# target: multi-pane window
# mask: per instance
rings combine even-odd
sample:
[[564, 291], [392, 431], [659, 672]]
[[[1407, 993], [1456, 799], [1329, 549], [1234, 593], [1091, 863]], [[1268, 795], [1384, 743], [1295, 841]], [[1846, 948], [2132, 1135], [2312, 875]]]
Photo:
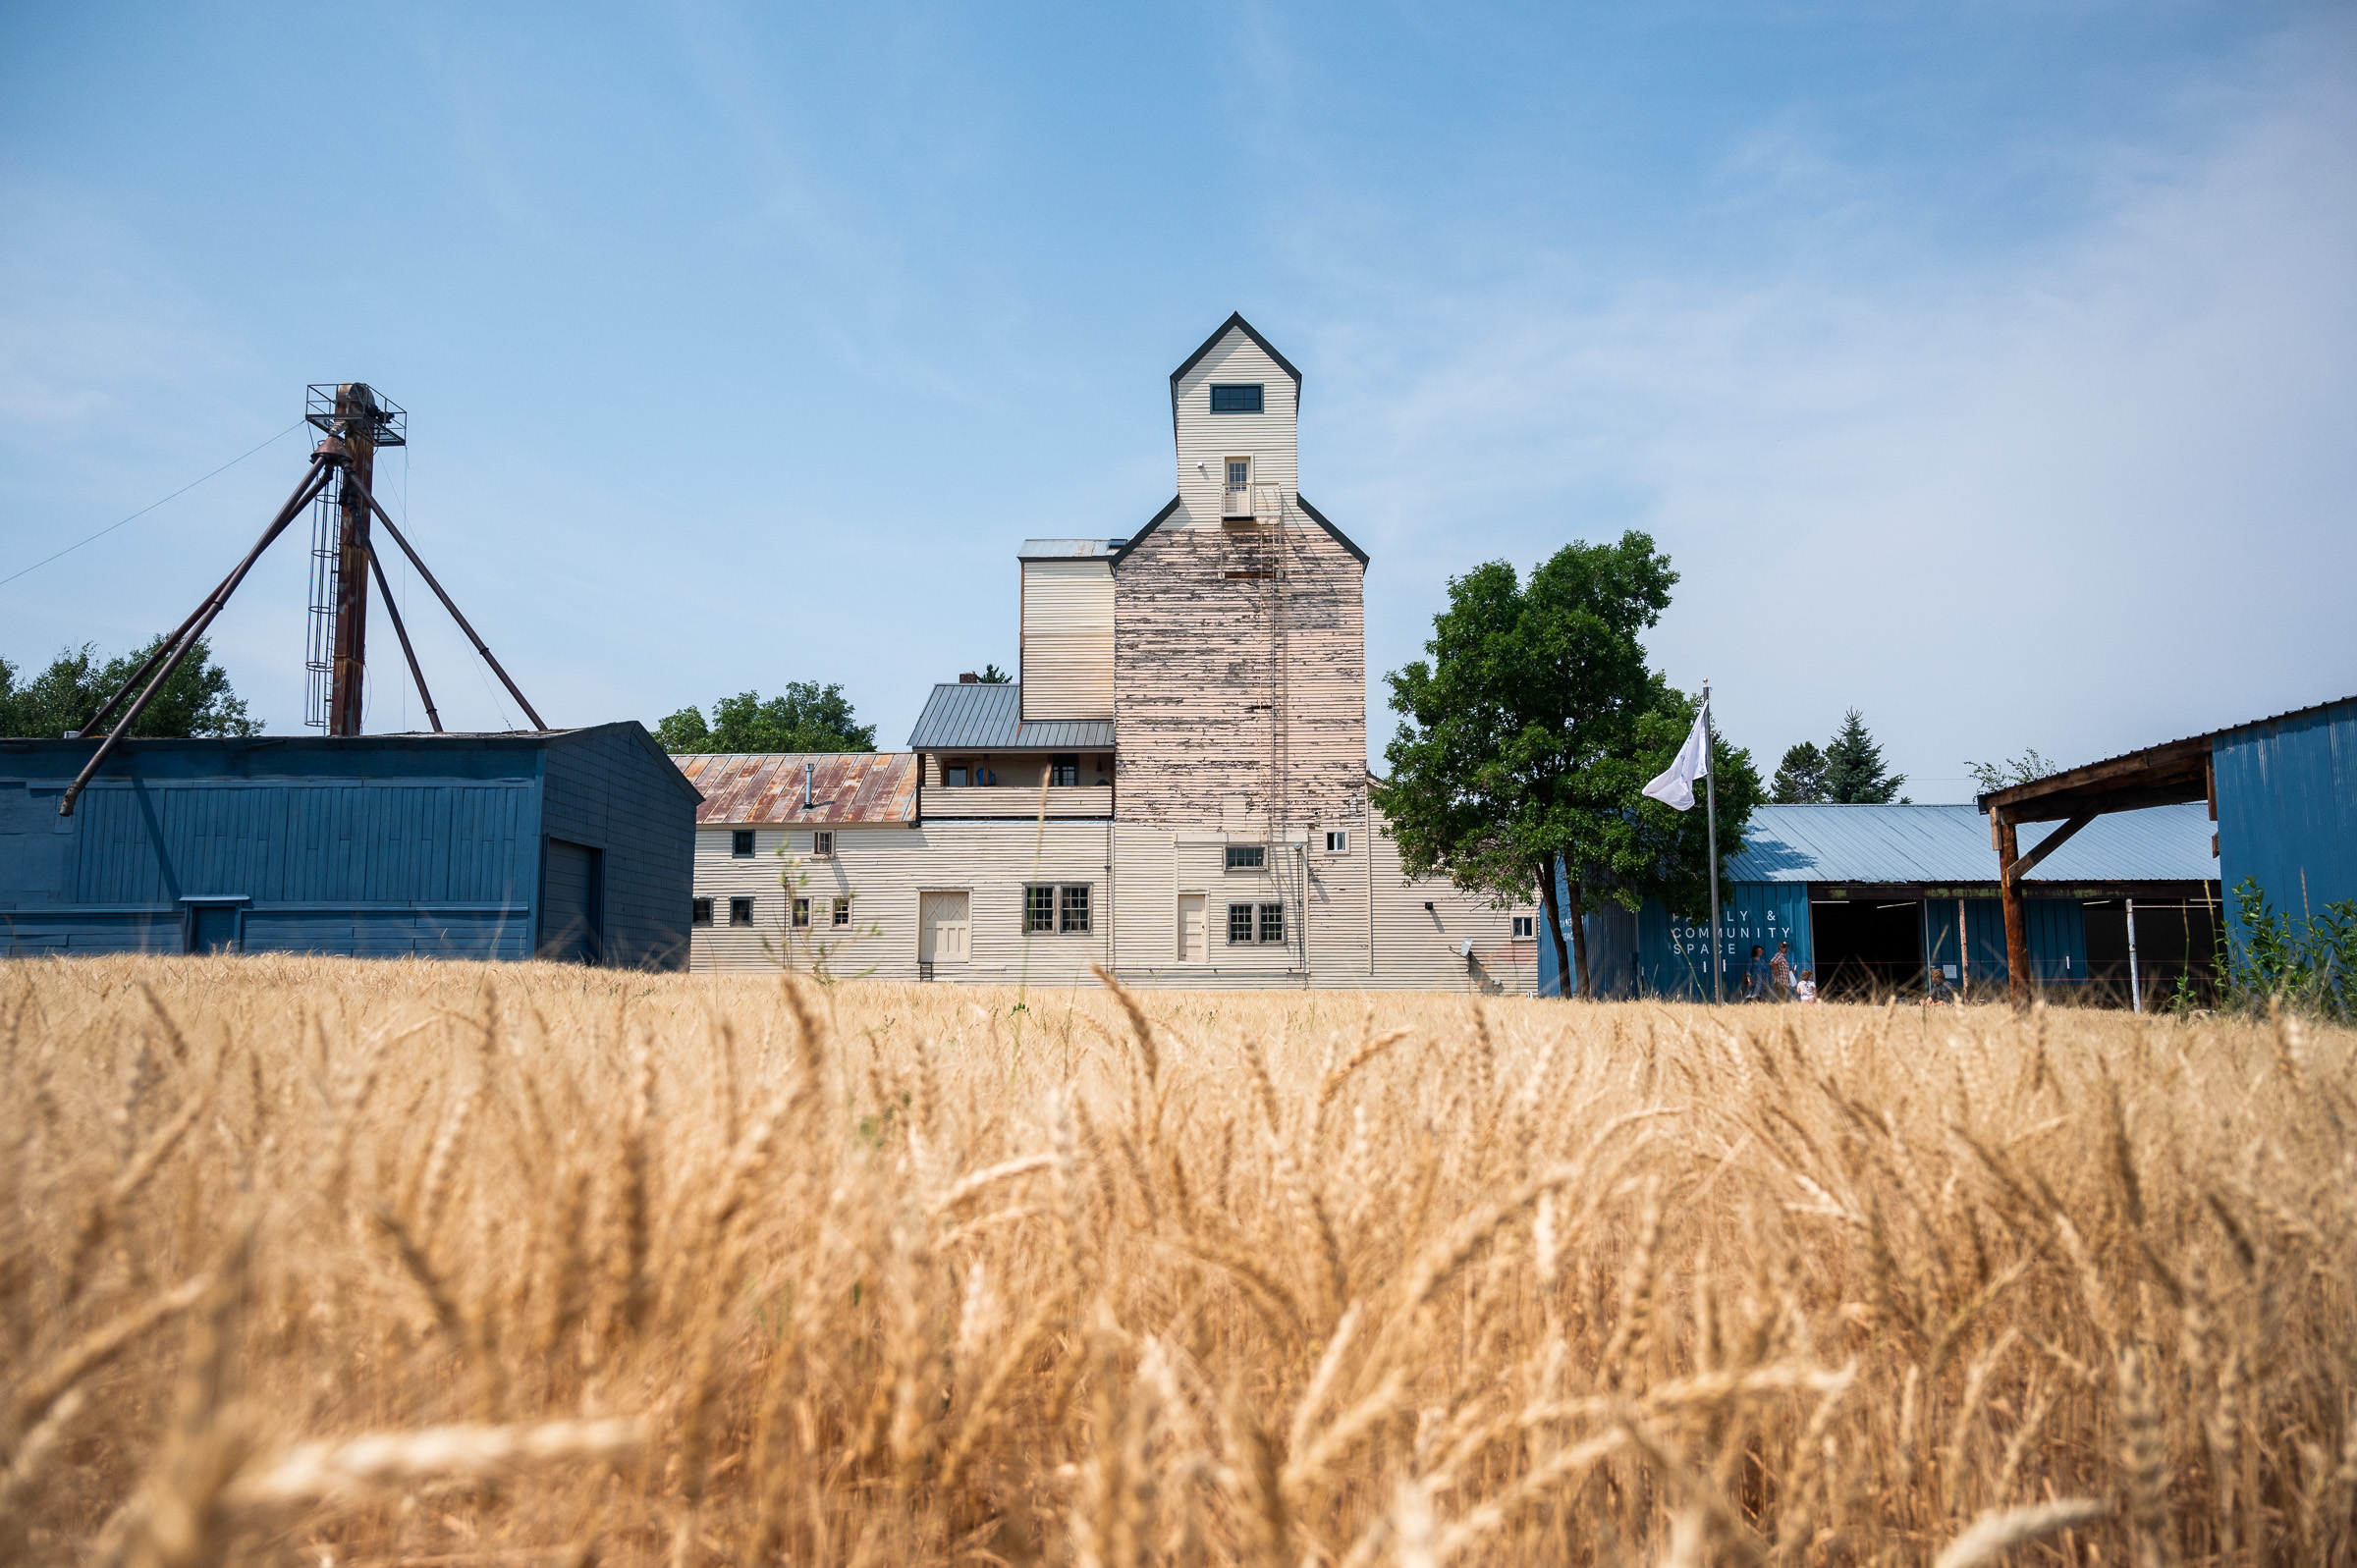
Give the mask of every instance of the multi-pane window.
[[1328, 853], [1346, 853], [1349, 847], [1349, 834], [1347, 830], [1341, 831], [1328, 831], [1325, 836], [1325, 846]]
[[1210, 388], [1210, 411], [1258, 413], [1264, 411], [1263, 384], [1244, 385], [1215, 385]]
[[1512, 916], [1512, 937], [1516, 939], [1527, 939], [1535, 936], [1535, 916], [1525, 915]]
[[837, 927], [846, 927], [850, 925], [851, 901], [849, 897], [838, 897], [833, 900], [832, 915], [832, 924]]
[[1024, 929], [1026, 933], [1088, 934], [1091, 930], [1091, 886], [1086, 884], [1066, 885], [1032, 884], [1024, 888]]
[[748, 896], [729, 898], [728, 916], [730, 927], [750, 927], [754, 922], [754, 899]]
[[817, 858], [831, 858], [834, 853], [834, 835], [832, 831], [819, 831], [812, 834], [812, 857]]
[[795, 928], [807, 928], [810, 924], [810, 900], [806, 897], [796, 897], [793, 899], [792, 923]]
[[740, 858], [752, 857], [755, 853], [755, 833], [750, 830], [737, 830], [732, 833], [732, 856]]
[[1054, 786], [1073, 786], [1078, 784], [1079, 775], [1079, 760], [1077, 754], [1056, 754], [1052, 756], [1050, 784]]
[[1241, 490], [1249, 485], [1250, 463], [1248, 459], [1231, 458], [1226, 460], [1227, 486], [1233, 490]]
[[1264, 870], [1266, 863], [1266, 845], [1248, 845], [1229, 844], [1225, 851], [1225, 867], [1229, 872]]
[[714, 902], [710, 897], [697, 897], [692, 900], [691, 925], [699, 927], [709, 927], [713, 924]]
[[1228, 940], [1231, 945], [1281, 944], [1285, 941], [1286, 918], [1284, 905], [1280, 902], [1258, 903], [1235, 902], [1228, 905]]

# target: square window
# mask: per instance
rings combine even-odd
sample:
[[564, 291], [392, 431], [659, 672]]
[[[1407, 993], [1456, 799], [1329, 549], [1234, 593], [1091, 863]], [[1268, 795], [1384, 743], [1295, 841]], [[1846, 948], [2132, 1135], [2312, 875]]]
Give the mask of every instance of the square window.
[[1230, 844], [1225, 848], [1225, 868], [1231, 872], [1263, 870], [1266, 864], [1266, 845], [1247, 845]]
[[713, 925], [714, 905], [713, 899], [708, 897], [696, 897], [692, 901], [691, 925], [698, 927], [709, 927]]
[[832, 858], [834, 853], [834, 835], [832, 831], [813, 832], [811, 853], [814, 858]]
[[732, 856], [740, 858], [753, 857], [755, 851], [755, 833], [750, 830], [737, 830], [732, 833]]
[[732, 897], [729, 901], [729, 924], [733, 927], [750, 927], [754, 922], [754, 898], [749, 897]]
[[1244, 385], [1215, 385], [1210, 388], [1210, 411], [1259, 413], [1264, 411], [1263, 384]]
[[1077, 785], [1079, 781], [1079, 760], [1077, 754], [1057, 754], [1052, 757], [1050, 785], [1061, 787]]
[[1346, 853], [1349, 847], [1349, 832], [1343, 831], [1328, 831], [1325, 836], [1325, 846], [1328, 853]]
[[1516, 939], [1527, 939], [1535, 937], [1535, 916], [1517, 915], [1512, 918], [1511, 936]]
[[833, 900], [832, 909], [832, 924], [837, 927], [846, 927], [850, 925], [851, 901], [847, 897], [838, 897]]
[[1254, 906], [1249, 903], [1233, 903], [1228, 906], [1228, 940], [1231, 945], [1250, 944], [1253, 940], [1254, 922]]
[[1263, 903], [1258, 906], [1258, 940], [1264, 944], [1276, 944], [1285, 942], [1285, 909], [1283, 903]]
[[1090, 930], [1090, 887], [1086, 885], [1067, 885], [1061, 888], [1060, 931], [1066, 934], [1087, 934]]
[[810, 900], [806, 897], [797, 897], [793, 900], [792, 924], [796, 928], [807, 928], [810, 924]]
[[1056, 889], [1054, 885], [1025, 885], [1024, 929], [1026, 933], [1052, 933], [1055, 929], [1056, 903]]

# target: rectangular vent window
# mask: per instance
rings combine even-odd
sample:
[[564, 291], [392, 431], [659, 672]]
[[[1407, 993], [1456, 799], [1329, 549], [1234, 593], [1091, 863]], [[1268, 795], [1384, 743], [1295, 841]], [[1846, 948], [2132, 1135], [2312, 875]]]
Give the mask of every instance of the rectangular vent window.
[[1241, 845], [1230, 844], [1225, 848], [1225, 866], [1228, 871], [1256, 871], [1266, 868], [1266, 848], [1262, 845]]

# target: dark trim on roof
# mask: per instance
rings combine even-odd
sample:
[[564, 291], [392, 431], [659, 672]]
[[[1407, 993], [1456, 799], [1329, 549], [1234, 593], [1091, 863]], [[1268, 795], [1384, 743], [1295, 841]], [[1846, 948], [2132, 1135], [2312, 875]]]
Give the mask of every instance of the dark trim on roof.
[[1110, 556], [1109, 566], [1117, 570], [1127, 556], [1178, 510], [1181, 503], [1181, 497], [1176, 496]]
[[1238, 312], [1234, 312], [1171, 375], [1175, 398], [1177, 385], [1231, 330], [1239, 329], [1289, 376], [1295, 384], [1297, 393], [1302, 381], [1302, 374]]
[[1294, 495], [1294, 501], [1304, 513], [1320, 525], [1329, 536], [1359, 562], [1362, 568], [1370, 564], [1370, 557], [1296, 491]]
[[1982, 814], [1999, 809], [2015, 822], [2057, 820], [2081, 811], [2107, 812], [2208, 798], [2208, 766], [2217, 742], [2231, 735], [2356, 703], [2357, 697], [2342, 697], [2104, 759], [2031, 782], [1975, 796]]

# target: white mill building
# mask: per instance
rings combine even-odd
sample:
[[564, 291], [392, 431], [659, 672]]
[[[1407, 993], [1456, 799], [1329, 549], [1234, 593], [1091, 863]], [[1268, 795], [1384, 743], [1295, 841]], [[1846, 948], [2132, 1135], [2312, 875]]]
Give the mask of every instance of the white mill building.
[[1128, 538], [1034, 539], [1021, 544], [1019, 682], [936, 685], [903, 753], [678, 757], [706, 799], [699, 816], [691, 968], [755, 968], [825, 961], [837, 973], [984, 983], [1073, 983], [1099, 963], [1129, 983], [1190, 986], [1532, 990], [1536, 978], [1530, 908], [1497, 909], [1439, 881], [1409, 885], [1368, 798], [1363, 576], [1368, 557], [1297, 490], [1298, 370], [1235, 314], [1170, 376], [1178, 493]]

